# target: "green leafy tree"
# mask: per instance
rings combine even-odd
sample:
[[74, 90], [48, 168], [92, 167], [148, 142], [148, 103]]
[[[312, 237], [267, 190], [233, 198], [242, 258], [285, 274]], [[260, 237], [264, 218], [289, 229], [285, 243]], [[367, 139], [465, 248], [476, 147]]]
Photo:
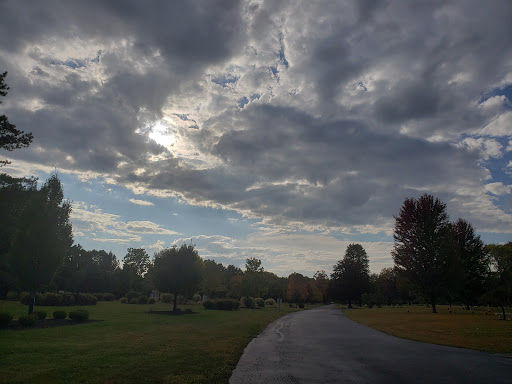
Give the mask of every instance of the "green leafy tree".
[[221, 263], [217, 263], [212, 260], [204, 260], [205, 269], [205, 273], [203, 283], [203, 289], [206, 294], [210, 297], [215, 297], [220, 298], [225, 296], [228, 290], [226, 283], [226, 269]]
[[395, 219], [394, 238], [395, 242], [392, 254], [396, 267], [420, 295], [430, 300], [433, 313], [436, 313], [436, 304], [440, 296], [448, 290], [453, 282], [455, 258], [456, 253], [453, 244], [451, 228], [446, 211], [446, 204], [430, 195], [425, 194], [418, 199], [409, 198], [404, 201], [399, 214]]
[[485, 247], [479, 236], [475, 235], [473, 226], [468, 222], [460, 218], [458, 221], [452, 224], [452, 231], [461, 272], [457, 275], [460, 277], [459, 294], [468, 309], [476, 300], [480, 296], [484, 293], [485, 283], [489, 270], [489, 266], [487, 254]]
[[315, 273], [314, 277], [316, 287], [320, 290], [322, 297], [322, 302], [327, 303], [328, 294], [329, 288], [329, 279], [327, 274], [324, 270], [320, 270]]
[[343, 259], [339, 261], [334, 267], [334, 271], [330, 278], [334, 280], [335, 291], [339, 299], [348, 301], [348, 307], [352, 309], [352, 301], [357, 300], [361, 305], [361, 295], [369, 290], [369, 279], [370, 275], [369, 268], [369, 261], [367, 253], [360, 244], [350, 244], [347, 248]]
[[151, 264], [150, 258], [144, 248], [128, 248], [127, 253], [123, 259], [123, 267], [121, 275], [125, 286], [124, 289], [128, 290], [143, 291], [144, 278]]
[[21, 216], [10, 254], [10, 263], [23, 289], [27, 289], [31, 295], [29, 314], [33, 313], [33, 301], [36, 291], [42, 289], [51, 282], [57, 269], [64, 260], [66, 253], [73, 243], [71, 224], [69, 220], [71, 209], [70, 203], [63, 200], [63, 192], [61, 182], [56, 175], [52, 175], [38, 192], [33, 194], [21, 212]]
[[286, 296], [288, 301], [294, 303], [304, 303], [308, 297], [308, 278], [298, 273], [293, 273], [288, 276]]
[[[0, 148], [9, 151], [29, 146], [33, 139], [32, 133], [24, 133], [23, 131], [17, 130], [15, 125], [10, 123], [6, 115], [0, 115]], [[0, 96], [5, 97], [9, 88], [4, 82], [5, 77], [7, 76], [7, 72], [0, 74]], [[7, 160], [0, 160], [0, 167], [11, 163]]]
[[488, 295], [493, 302], [501, 307], [503, 316], [501, 317], [506, 320], [505, 313], [505, 306], [512, 304], [512, 242], [509, 242], [503, 245], [491, 244], [486, 246], [486, 250], [488, 251], [490, 260], [491, 271], [488, 278]]
[[194, 245], [188, 245], [184, 244], [178, 248], [174, 246], [156, 253], [154, 261], [154, 267], [153, 274], [157, 288], [163, 292], [169, 292], [174, 294], [173, 311], [176, 311], [177, 298], [178, 294], [189, 296], [199, 288], [203, 278], [204, 270], [204, 264], [197, 251]]
[[241, 288], [241, 292], [243, 296], [261, 297], [265, 297], [267, 293], [267, 288], [264, 283], [264, 270], [261, 266], [261, 260], [254, 258], [246, 258], [246, 270], [243, 276]]

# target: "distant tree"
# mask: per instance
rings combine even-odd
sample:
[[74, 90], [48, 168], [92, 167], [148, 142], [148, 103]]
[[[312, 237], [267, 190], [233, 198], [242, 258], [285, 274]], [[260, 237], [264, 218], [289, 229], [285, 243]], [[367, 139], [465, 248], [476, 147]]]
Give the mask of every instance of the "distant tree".
[[18, 228], [21, 217], [21, 213], [31, 197], [37, 192], [37, 179], [33, 178], [15, 178], [5, 174], [0, 174], [0, 298], [4, 298], [9, 290], [16, 290], [19, 286], [14, 272], [11, 267], [8, 259], [8, 255], [12, 247], [12, 244]]
[[327, 274], [324, 270], [320, 270], [315, 273], [314, 277], [315, 283], [317, 287], [320, 291], [322, 295], [322, 300], [325, 304], [327, 301], [328, 294], [329, 288], [329, 279]]
[[355, 300], [361, 304], [361, 295], [369, 290], [369, 279], [370, 275], [369, 268], [369, 259], [367, 254], [363, 247], [359, 244], [350, 244], [347, 248], [343, 259], [339, 261], [334, 267], [334, 271], [330, 278], [334, 280], [335, 290], [339, 299], [348, 301], [348, 307], [352, 309], [352, 301]]
[[73, 243], [71, 224], [69, 220], [71, 209], [70, 203], [63, 200], [63, 192], [61, 183], [56, 174], [52, 175], [37, 193], [31, 197], [22, 211], [20, 220], [10, 253], [10, 263], [22, 287], [30, 291], [31, 297], [29, 308], [29, 314], [33, 313], [33, 299], [37, 290], [41, 289], [48, 285], [54, 276], [57, 269], [63, 261], [66, 253]]
[[220, 298], [225, 296], [228, 290], [226, 284], [225, 275], [226, 269], [221, 263], [217, 263], [213, 260], [204, 260], [205, 270], [203, 284], [203, 289], [206, 294], [210, 297], [216, 297]]
[[392, 268], [383, 268], [377, 277], [376, 282], [377, 294], [384, 304], [389, 305], [394, 304], [399, 301], [399, 293], [397, 283], [396, 271]]
[[314, 279], [309, 279], [307, 283], [307, 301], [310, 303], [318, 303], [322, 302], [323, 297], [321, 292], [319, 288], [318, 288]]
[[243, 276], [241, 287], [242, 296], [262, 297], [266, 296], [267, 288], [264, 284], [264, 270], [261, 266], [261, 260], [254, 258], [246, 258], [246, 270]]
[[262, 266], [261, 268], [261, 260], [260, 260], [256, 258], [248, 258], [247, 257], [245, 267], [246, 265], [246, 272], [263, 272], [264, 270]]
[[491, 271], [488, 280], [488, 296], [493, 302], [501, 307], [504, 320], [505, 318], [505, 305], [512, 305], [512, 242], [509, 242], [503, 245], [491, 244], [486, 246], [486, 250], [489, 252]]
[[286, 294], [288, 302], [299, 303], [304, 303], [308, 296], [308, 278], [298, 273], [292, 273], [288, 278], [288, 282]]
[[203, 278], [204, 268], [204, 264], [197, 251], [194, 245], [188, 245], [184, 244], [178, 248], [174, 246], [171, 248], [165, 249], [155, 254], [153, 275], [155, 279], [155, 283], [158, 289], [163, 292], [169, 292], [174, 294], [173, 311], [176, 311], [177, 298], [178, 294], [189, 296], [199, 288]]
[[394, 238], [395, 242], [392, 254], [396, 267], [420, 295], [430, 300], [433, 313], [436, 313], [436, 303], [441, 295], [446, 292], [452, 281], [454, 271], [455, 255], [450, 225], [446, 211], [446, 204], [430, 195], [425, 194], [418, 199], [409, 198], [404, 201], [399, 214], [395, 219]]
[[128, 248], [127, 253], [123, 259], [123, 268], [121, 274], [121, 279], [123, 282], [123, 286], [128, 290], [143, 291], [144, 277], [148, 270], [151, 263], [148, 253], [142, 248]]
[[461, 272], [460, 275], [461, 279], [459, 293], [468, 310], [475, 300], [484, 293], [485, 283], [489, 270], [489, 262], [487, 253], [484, 245], [479, 236], [475, 235], [473, 226], [468, 222], [460, 218], [458, 221], [452, 224], [452, 231]]
[[[0, 148], [9, 151], [29, 146], [33, 139], [32, 133], [24, 133], [23, 131], [17, 130], [15, 125], [10, 123], [6, 115], [0, 115]], [[5, 97], [9, 88], [4, 82], [5, 77], [7, 76], [7, 72], [0, 74], [0, 96]], [[7, 160], [0, 160], [0, 167], [11, 163]]]

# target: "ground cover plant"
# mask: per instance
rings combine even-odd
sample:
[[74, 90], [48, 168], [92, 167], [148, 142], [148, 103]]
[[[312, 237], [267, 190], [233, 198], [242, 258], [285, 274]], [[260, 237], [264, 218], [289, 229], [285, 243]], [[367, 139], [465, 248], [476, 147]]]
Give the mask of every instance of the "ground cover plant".
[[[299, 309], [282, 305], [281, 309], [269, 307], [256, 311], [242, 308], [236, 311], [205, 310], [201, 304], [180, 305], [182, 310], [191, 309], [196, 313], [189, 316], [163, 316], [147, 313], [151, 309], [158, 311], [168, 311], [172, 309], [171, 304], [164, 303], [142, 306], [123, 305], [118, 301], [108, 302], [98, 302], [95, 306], [65, 307], [35, 307], [50, 313], [57, 310], [71, 311], [85, 309], [89, 311], [91, 320], [104, 320], [75, 326], [13, 331], [5, 329], [0, 329], [0, 383], [97, 383], [226, 383], [246, 345], [270, 323], [282, 315]], [[26, 314], [26, 307], [18, 302], [0, 302], [0, 312], [10, 312], [15, 319]]]
[[351, 319], [367, 326], [398, 337], [430, 343], [459, 347], [495, 353], [512, 354], [512, 321], [500, 321], [495, 313], [502, 311], [497, 308], [480, 307], [470, 311], [464, 310], [459, 306], [438, 306], [438, 313], [432, 313], [431, 308], [423, 306], [401, 306], [403, 307], [361, 308], [344, 310], [345, 315]]

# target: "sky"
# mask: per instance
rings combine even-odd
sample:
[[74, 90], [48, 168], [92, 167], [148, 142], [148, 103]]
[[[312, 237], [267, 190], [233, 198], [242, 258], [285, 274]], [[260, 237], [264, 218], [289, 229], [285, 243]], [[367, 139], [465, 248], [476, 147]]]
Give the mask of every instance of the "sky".
[[360, 243], [368, 254], [372, 273], [392, 265], [394, 217], [405, 199], [431, 193], [445, 203], [451, 221], [462, 218], [471, 222], [485, 243], [504, 243], [512, 239], [512, 2], [499, 0], [423, 1], [394, 0], [312, 1], [235, 1], [231, 0], [163, 1], [43, 1], [5, 0], [0, 3], [0, 71], [9, 71], [5, 81], [11, 88], [0, 109], [18, 129], [34, 133], [31, 147], [11, 152], [0, 150], [0, 158], [13, 162], [0, 170], [15, 176], [37, 176], [42, 183], [56, 171], [73, 208], [71, 216], [75, 245], [114, 252], [121, 261], [129, 247], [144, 247], [149, 254], [173, 245], [193, 242], [203, 258], [243, 267], [248, 256], [261, 259], [263, 268], [284, 277], [295, 271], [310, 276], [322, 269], [329, 273], [351, 243]]

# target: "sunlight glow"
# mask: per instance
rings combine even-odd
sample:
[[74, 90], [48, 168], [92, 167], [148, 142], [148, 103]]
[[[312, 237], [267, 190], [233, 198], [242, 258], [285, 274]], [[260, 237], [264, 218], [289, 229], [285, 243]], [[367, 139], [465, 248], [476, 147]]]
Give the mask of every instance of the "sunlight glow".
[[176, 141], [175, 135], [168, 133], [168, 127], [160, 123], [158, 123], [152, 128], [152, 132], [148, 135], [150, 139], [163, 146], [167, 148], [172, 147]]

